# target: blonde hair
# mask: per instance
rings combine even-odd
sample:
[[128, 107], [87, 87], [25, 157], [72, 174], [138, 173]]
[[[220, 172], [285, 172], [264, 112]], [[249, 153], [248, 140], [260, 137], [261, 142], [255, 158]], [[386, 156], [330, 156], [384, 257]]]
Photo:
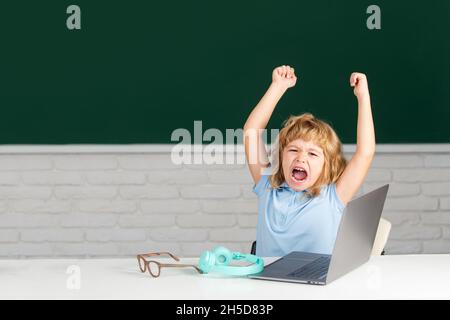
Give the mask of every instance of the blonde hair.
[[282, 129], [279, 134], [273, 153], [273, 174], [270, 178], [270, 182], [273, 188], [278, 188], [285, 180], [282, 165], [283, 151], [286, 146], [293, 141], [299, 139], [312, 142], [323, 149], [325, 162], [321, 174], [312, 187], [308, 189], [308, 194], [313, 197], [320, 194], [321, 185], [335, 183], [341, 175], [345, 168], [347, 163], [342, 150], [342, 144], [337, 135], [330, 125], [323, 121], [316, 118], [311, 113], [306, 113], [298, 116], [290, 116], [285, 122]]

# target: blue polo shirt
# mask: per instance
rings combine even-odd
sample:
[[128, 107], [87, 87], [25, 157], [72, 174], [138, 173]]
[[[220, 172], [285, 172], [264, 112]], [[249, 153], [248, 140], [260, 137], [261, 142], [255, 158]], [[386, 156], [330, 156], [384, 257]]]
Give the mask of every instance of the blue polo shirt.
[[308, 196], [305, 191], [294, 191], [285, 181], [278, 189], [273, 189], [269, 181], [270, 175], [261, 175], [260, 181], [252, 188], [258, 198], [258, 214], [256, 255], [264, 257], [274, 257], [283, 256], [293, 251], [299, 251], [326, 254], [332, 253], [341, 218], [345, 207], [336, 192], [336, 184], [322, 186], [320, 194], [315, 197]]

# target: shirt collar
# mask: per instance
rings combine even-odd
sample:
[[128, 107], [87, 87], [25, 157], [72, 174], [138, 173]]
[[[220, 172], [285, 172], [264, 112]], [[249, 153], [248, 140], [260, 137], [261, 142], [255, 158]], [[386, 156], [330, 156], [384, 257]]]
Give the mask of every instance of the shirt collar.
[[290, 188], [286, 182], [283, 182], [280, 186], [280, 188]]

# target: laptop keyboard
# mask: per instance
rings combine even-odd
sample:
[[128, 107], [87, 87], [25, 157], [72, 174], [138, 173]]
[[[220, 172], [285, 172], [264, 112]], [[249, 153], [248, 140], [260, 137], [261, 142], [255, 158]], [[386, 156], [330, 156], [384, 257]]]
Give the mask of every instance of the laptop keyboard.
[[321, 257], [309, 263], [294, 271], [287, 276], [289, 276], [307, 279], [319, 279], [326, 275], [327, 273], [330, 261], [330, 257]]

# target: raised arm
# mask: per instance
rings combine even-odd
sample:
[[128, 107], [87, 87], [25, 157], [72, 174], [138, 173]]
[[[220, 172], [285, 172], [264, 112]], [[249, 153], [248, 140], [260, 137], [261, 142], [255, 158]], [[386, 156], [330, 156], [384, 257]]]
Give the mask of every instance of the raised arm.
[[336, 184], [336, 188], [339, 198], [343, 201], [345, 205], [352, 199], [362, 184], [366, 176], [372, 162], [375, 152], [375, 135], [371, 109], [371, 105], [367, 79], [365, 75], [360, 73], [352, 73], [350, 80], [350, 84], [354, 89], [354, 93], [358, 101], [357, 143], [356, 150], [352, 158]]
[[268, 90], [250, 114], [244, 126], [244, 143], [246, 156], [249, 170], [256, 185], [261, 178], [262, 170], [268, 166], [269, 162], [262, 136], [263, 131], [266, 127], [277, 104], [288, 88], [295, 86], [297, 79], [293, 69], [288, 66], [282, 66], [275, 69], [272, 74], [272, 82]]

